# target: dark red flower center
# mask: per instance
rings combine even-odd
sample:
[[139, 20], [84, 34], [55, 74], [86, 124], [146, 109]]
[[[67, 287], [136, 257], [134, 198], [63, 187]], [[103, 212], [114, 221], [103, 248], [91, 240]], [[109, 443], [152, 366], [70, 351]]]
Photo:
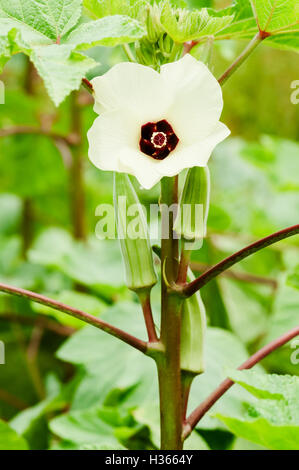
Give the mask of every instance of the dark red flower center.
[[174, 150], [177, 145], [179, 140], [174, 131], [171, 125], [165, 120], [162, 120], [155, 123], [149, 122], [141, 127], [141, 137], [139, 142], [140, 150], [147, 155], [151, 156], [153, 158], [158, 160], [162, 160], [168, 156], [172, 150]]

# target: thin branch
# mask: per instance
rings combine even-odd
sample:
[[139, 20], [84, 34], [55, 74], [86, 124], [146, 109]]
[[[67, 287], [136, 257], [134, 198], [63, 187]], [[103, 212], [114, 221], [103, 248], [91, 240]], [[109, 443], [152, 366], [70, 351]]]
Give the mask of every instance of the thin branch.
[[[274, 279], [262, 276], [260, 276], [245, 272], [237, 271], [229, 269], [229, 270], [222, 272], [221, 275], [231, 279], [239, 280], [244, 282], [258, 284], [262, 284], [267, 285], [275, 289], [277, 288], [278, 282]], [[191, 270], [199, 272], [205, 272], [213, 266], [206, 263], [198, 262], [193, 260], [190, 265]]]
[[87, 313], [39, 294], [23, 289], [0, 283], [0, 291], [10, 294], [26, 298], [41, 304], [70, 315], [94, 326], [121, 340], [140, 351], [146, 354], [147, 348], [147, 343], [112, 325], [102, 320]]
[[299, 223], [270, 235], [251, 244], [223, 260], [214, 266], [190, 283], [183, 286], [175, 286], [174, 289], [181, 292], [182, 296], [188, 297], [192, 295], [211, 280], [237, 263], [260, 250], [286, 238], [293, 236], [299, 233]]
[[47, 136], [55, 140], [63, 141], [70, 145], [73, 145], [77, 143], [77, 136], [72, 134], [68, 136], [50, 131], [49, 129], [44, 129], [40, 127], [28, 126], [13, 126], [8, 128], [0, 130], [0, 137], [5, 137], [15, 135], [25, 134], [42, 135]]
[[138, 293], [139, 300], [141, 304], [143, 312], [146, 327], [148, 335], [149, 342], [154, 342], [154, 343], [158, 342], [158, 338], [157, 335], [153, 318], [151, 305], [150, 298], [150, 291], [146, 292], [142, 292]]
[[[228, 269], [219, 275], [225, 276], [225, 277], [251, 283], [263, 284], [268, 285], [274, 289], [278, 288], [278, 282], [274, 279], [243, 272]], [[204, 273], [208, 271], [212, 266], [206, 263], [195, 261], [191, 261], [190, 266], [191, 270], [197, 272], [202, 272]], [[158, 263], [160, 262], [161, 252], [160, 247], [153, 245], [152, 248], [154, 252], [158, 258]]]
[[[187, 438], [197, 424], [210, 409], [224, 394], [235, 382], [227, 377], [187, 418], [184, 433], [184, 438]], [[253, 355], [240, 366], [238, 370], [250, 369], [259, 362], [271, 353], [287, 343], [291, 340], [299, 335], [299, 325], [293, 329], [278, 338], [262, 348]]]
[[187, 280], [187, 276], [188, 268], [190, 263], [191, 251], [189, 250], [185, 250], [184, 243], [185, 242], [182, 242], [181, 255], [178, 269], [177, 284], [181, 284], [183, 285], [185, 284]]
[[218, 82], [222, 85], [226, 82], [229, 77], [238, 69], [249, 56], [255, 49], [265, 37], [262, 35], [260, 31], [259, 31], [250, 42], [240, 55], [230, 66], [223, 74], [218, 80]]

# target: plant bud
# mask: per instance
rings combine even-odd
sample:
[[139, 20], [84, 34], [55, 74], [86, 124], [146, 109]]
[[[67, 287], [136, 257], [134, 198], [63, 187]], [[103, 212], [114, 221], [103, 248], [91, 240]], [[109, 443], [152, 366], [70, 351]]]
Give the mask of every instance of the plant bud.
[[189, 169], [185, 181], [184, 186], [180, 200], [178, 214], [175, 221], [174, 231], [184, 239], [188, 241], [202, 240], [206, 234], [207, 226], [207, 220], [209, 208], [210, 194], [210, 176], [208, 166], [203, 167], [194, 167]]
[[174, 43], [170, 36], [165, 33], [165, 34], [160, 37], [158, 43], [160, 50], [164, 57], [169, 58], [171, 55], [174, 45]]
[[[181, 316], [181, 370], [197, 375], [204, 371], [204, 348], [206, 328], [206, 317], [205, 308], [199, 292], [198, 292], [191, 297], [185, 300], [183, 304]], [[188, 279], [189, 281], [195, 279], [190, 269]]]
[[155, 43], [159, 40], [160, 36], [164, 34], [164, 30], [161, 24], [160, 19], [161, 12], [159, 6], [155, 3], [152, 5], [148, 5], [146, 22], [147, 30], [147, 37], [150, 42]]
[[144, 65], [149, 66], [155, 66], [155, 52], [154, 45], [151, 43], [146, 39], [142, 39], [142, 40], [136, 42], [135, 45], [135, 49], [136, 55], [138, 62]]
[[117, 231], [125, 267], [126, 279], [127, 286], [134, 291], [138, 291], [151, 288], [157, 281], [156, 273], [154, 269], [152, 252], [149, 240], [147, 222], [140, 202], [132, 184], [127, 174], [121, 173], [114, 173], [114, 202], [116, 217]]

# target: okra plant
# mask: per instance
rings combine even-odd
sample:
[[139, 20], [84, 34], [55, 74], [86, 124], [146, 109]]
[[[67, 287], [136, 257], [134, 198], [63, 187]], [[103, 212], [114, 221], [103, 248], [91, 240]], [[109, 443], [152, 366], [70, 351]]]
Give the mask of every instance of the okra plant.
[[[58, 107], [70, 93], [75, 94], [81, 85], [91, 94], [97, 116], [87, 134], [89, 159], [101, 171], [114, 171], [114, 198], [115, 220], [126, 277], [127, 287], [137, 295], [143, 312], [148, 339], [144, 341], [101, 319], [36, 293], [1, 283], [1, 292], [25, 297], [78, 318], [110, 334], [155, 362], [159, 386], [161, 449], [181, 450], [193, 430], [218, 399], [236, 382], [259, 397], [272, 396], [267, 382], [243, 372], [235, 372], [188, 415], [189, 392], [194, 379], [206, 371], [206, 311], [200, 292], [201, 288], [240, 261], [272, 244], [299, 233], [299, 225], [294, 225], [255, 242], [216, 264], [196, 278], [191, 269], [190, 259], [193, 253], [200, 249], [207, 232], [211, 187], [208, 163], [215, 147], [229, 135], [230, 122], [220, 122], [223, 105], [222, 86], [262, 42], [266, 46], [297, 51], [299, 46], [298, 5], [296, 0], [237, 0], [220, 11], [209, 7], [210, 2], [199, 2], [207, 5], [193, 10], [181, 1], [113, 0], [0, 0], [0, 64], [1, 68], [14, 54], [26, 54], [42, 79], [53, 102]], [[155, 185], [160, 186], [160, 243], [152, 246], [147, 219], [137, 193], [138, 185], [147, 191]], [[214, 76], [213, 49], [219, 41], [238, 40], [246, 42], [245, 49], [219, 78]], [[102, 75], [95, 77], [93, 71], [98, 64], [86, 51], [96, 46], [121, 47], [127, 57]], [[299, 334], [298, 326], [252, 355], [239, 369], [249, 369], [270, 353]], [[151, 300], [152, 287], [161, 283], [160, 307], [153, 316]], [[272, 389], [286, 401], [279, 378]], [[133, 214], [137, 229], [134, 235], [127, 230]], [[298, 422], [288, 422], [289, 432], [295, 428], [299, 440]], [[289, 379], [289, 388], [298, 388], [298, 378]], [[129, 215], [123, 209], [122, 200], [135, 211]], [[74, 149], [78, 143], [73, 134], [70, 144]], [[234, 423], [227, 422], [228, 427], [234, 430]], [[266, 419], [261, 411], [260, 419]]]

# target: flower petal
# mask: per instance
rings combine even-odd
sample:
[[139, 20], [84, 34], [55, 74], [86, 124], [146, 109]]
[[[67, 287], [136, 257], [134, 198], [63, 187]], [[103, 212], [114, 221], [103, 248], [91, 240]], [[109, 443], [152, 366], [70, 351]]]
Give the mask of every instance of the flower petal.
[[128, 147], [134, 149], [138, 144], [139, 133], [138, 132], [138, 127], [133, 117], [128, 113], [122, 113], [118, 111], [113, 111], [111, 112], [105, 112], [95, 119], [95, 120], [87, 135], [89, 143], [89, 158], [95, 166], [103, 170], [107, 170], [118, 171], [119, 157], [122, 149]]
[[120, 111], [112, 111], [110, 112], [104, 112], [101, 116], [97, 117], [87, 135], [89, 143], [89, 158], [96, 167], [104, 170], [120, 172], [125, 172], [135, 176], [144, 188], [149, 189], [157, 183], [162, 177], [156, 168], [158, 162], [152, 158], [144, 154], [139, 150], [140, 128], [139, 123], [136, 125], [136, 118], [129, 113]]
[[175, 132], [183, 145], [191, 145], [199, 140], [208, 136], [219, 120], [223, 106], [222, 91], [218, 82], [206, 66], [188, 54], [176, 62], [161, 66], [161, 75], [174, 94], [174, 101], [167, 114], [166, 118], [173, 127]]
[[141, 185], [145, 189], [150, 189], [163, 177], [157, 170], [158, 164], [159, 166], [159, 161], [155, 160], [139, 151], [135, 151], [135, 152], [131, 149], [125, 148], [127, 149], [123, 149], [120, 158], [120, 165], [121, 171], [128, 173], [135, 176]]
[[125, 62], [116, 65], [109, 70], [106, 74], [95, 78], [91, 82], [94, 88], [96, 104], [94, 110], [98, 112], [104, 109], [108, 110], [125, 109], [129, 112], [134, 112], [141, 120], [143, 125], [149, 121], [159, 120], [164, 116], [172, 101], [172, 95], [167, 89], [167, 84], [158, 73], [149, 67], [146, 67], [139, 64]]
[[164, 160], [158, 163], [157, 171], [164, 176], [173, 176], [181, 172], [185, 168], [190, 168], [196, 166], [206, 166], [209, 159], [214, 148], [230, 134], [230, 130], [222, 123], [218, 121], [213, 131], [208, 137], [192, 145], [186, 146], [178, 144], [177, 149], [173, 152]]

